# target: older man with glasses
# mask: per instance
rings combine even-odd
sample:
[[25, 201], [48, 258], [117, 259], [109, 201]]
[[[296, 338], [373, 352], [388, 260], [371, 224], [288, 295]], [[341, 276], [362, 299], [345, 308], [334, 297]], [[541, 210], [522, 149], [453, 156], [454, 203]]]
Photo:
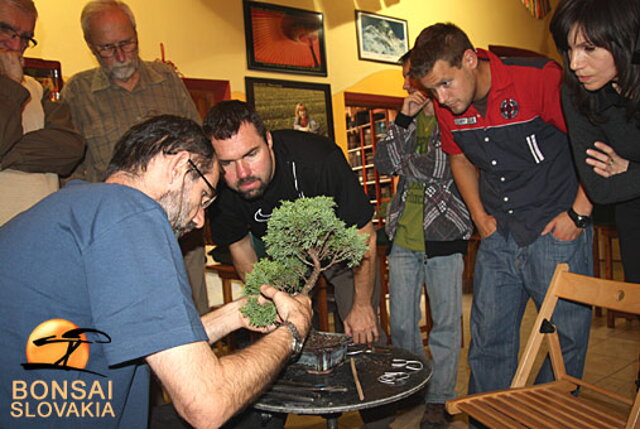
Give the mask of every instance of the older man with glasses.
[[[170, 114], [188, 118], [201, 124], [201, 119], [190, 95], [178, 75], [168, 66], [159, 62], [142, 61], [139, 56], [137, 31], [135, 17], [126, 3], [114, 0], [95, 0], [86, 4], [81, 15], [81, 24], [87, 45], [98, 61], [99, 67], [81, 72], [70, 78], [62, 92], [62, 98], [70, 106], [74, 123], [87, 140], [87, 152], [83, 161], [73, 174], [73, 178], [95, 182], [103, 180], [108, 163], [117, 140], [133, 125], [155, 115]], [[205, 263], [204, 246], [201, 231], [195, 231], [180, 240], [196, 307], [202, 315], [208, 308], [204, 270]]]
[[[270, 286], [262, 286], [263, 299], [274, 301], [280, 322], [264, 329], [252, 328], [239, 310], [247, 301], [243, 297], [199, 318], [190, 300], [186, 276], [175, 237], [205, 224], [204, 208], [213, 199], [220, 172], [210, 142], [194, 121], [164, 114], [132, 127], [116, 145], [104, 184], [73, 181], [0, 228], [0, 322], [3, 351], [0, 355], [0, 428], [165, 428], [261, 428], [262, 415], [249, 409], [240, 412], [268, 386], [303, 341], [310, 328], [312, 314], [310, 298], [300, 295], [293, 297]], [[209, 345], [239, 328], [252, 329], [266, 334], [245, 349], [218, 358]], [[148, 411], [150, 368], [162, 383], [173, 405], [157, 408], [149, 425]]]
[[48, 90], [44, 88], [34, 79], [23, 74], [23, 52], [37, 43], [33, 36], [37, 13], [32, 0], [0, 0], [0, 225], [31, 206], [50, 193], [58, 189], [58, 175], [68, 175], [81, 159], [84, 149], [84, 141], [73, 128], [68, 108], [60, 102], [51, 102]]

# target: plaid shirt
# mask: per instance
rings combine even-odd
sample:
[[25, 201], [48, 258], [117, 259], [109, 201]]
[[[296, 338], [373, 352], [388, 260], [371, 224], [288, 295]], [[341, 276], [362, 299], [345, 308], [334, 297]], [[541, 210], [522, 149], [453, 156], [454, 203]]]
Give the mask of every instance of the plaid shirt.
[[87, 141], [86, 157], [71, 177], [95, 182], [103, 180], [106, 169], [111, 159], [113, 150], [120, 137], [133, 125], [151, 117], [163, 114], [171, 114], [189, 118], [201, 124], [201, 119], [190, 95], [180, 78], [170, 67], [163, 63], [140, 61], [140, 79], [135, 88], [130, 92], [114, 84], [101, 67], [76, 74], [65, 85], [62, 92], [62, 98], [70, 107], [74, 124]]
[[407, 194], [408, 182], [416, 182], [424, 184], [424, 214], [423, 218], [424, 236], [426, 241], [450, 241], [470, 238], [473, 228], [469, 213], [456, 188], [452, 177], [446, 154], [442, 151], [439, 130], [436, 126], [429, 141], [429, 148], [426, 154], [415, 153], [417, 134], [416, 121], [400, 113], [394, 124], [390, 124], [388, 133], [377, 146], [374, 162], [376, 167], [381, 173], [400, 176], [397, 192], [389, 205], [386, 222], [386, 231], [390, 239], [393, 240], [399, 218], [404, 208]]

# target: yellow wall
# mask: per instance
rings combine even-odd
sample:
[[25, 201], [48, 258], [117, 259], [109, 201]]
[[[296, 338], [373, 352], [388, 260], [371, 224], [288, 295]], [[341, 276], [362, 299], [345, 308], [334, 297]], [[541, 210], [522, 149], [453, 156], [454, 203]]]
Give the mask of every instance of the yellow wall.
[[[533, 18], [518, 0], [270, 0], [266, 2], [324, 12], [325, 22], [328, 77], [315, 77], [248, 70], [246, 65], [242, 0], [128, 0], [129, 4], [137, 18], [141, 57], [148, 60], [160, 57], [160, 42], [164, 43], [167, 59], [175, 63], [186, 77], [230, 80], [233, 97], [244, 99], [244, 76], [305, 81], [330, 84], [333, 93], [335, 134], [338, 144], [344, 147], [346, 143], [343, 95], [345, 91], [397, 96], [403, 96], [400, 66], [358, 60], [354, 10], [358, 9], [408, 20], [411, 44], [422, 28], [440, 21], [454, 22], [466, 31], [474, 44], [480, 48], [491, 44], [509, 45], [533, 50], [556, 56], [555, 49], [547, 31], [549, 17], [541, 21]], [[40, 16], [36, 28], [35, 36], [40, 43], [37, 47], [27, 52], [27, 56], [60, 60], [64, 77], [97, 65], [84, 42], [79, 22], [80, 13], [85, 1], [75, 0], [34, 0]]]

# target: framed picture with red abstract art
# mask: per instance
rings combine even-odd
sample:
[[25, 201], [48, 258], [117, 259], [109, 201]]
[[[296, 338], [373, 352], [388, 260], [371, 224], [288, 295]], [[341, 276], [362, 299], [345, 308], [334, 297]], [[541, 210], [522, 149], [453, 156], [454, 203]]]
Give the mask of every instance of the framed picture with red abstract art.
[[322, 13], [245, 0], [244, 5], [245, 33], [247, 52], [248, 69], [320, 76], [327, 76], [327, 68], [325, 48], [324, 22]]

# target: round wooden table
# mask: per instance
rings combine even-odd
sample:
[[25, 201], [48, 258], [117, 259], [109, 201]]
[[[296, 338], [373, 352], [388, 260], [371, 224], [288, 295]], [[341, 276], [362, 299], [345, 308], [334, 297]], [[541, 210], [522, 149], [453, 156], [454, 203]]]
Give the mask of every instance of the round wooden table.
[[[327, 419], [327, 428], [337, 428], [337, 420], [343, 412], [360, 410], [375, 407], [394, 402], [409, 396], [425, 386], [432, 374], [431, 362], [425, 358], [403, 349], [392, 347], [382, 349], [376, 348], [370, 353], [363, 353], [353, 356], [364, 395], [363, 401], [359, 398], [350, 364], [350, 357], [340, 366], [327, 375], [310, 374], [301, 366], [294, 364], [287, 366], [276, 380], [272, 389], [267, 391], [253, 404], [254, 408], [269, 413], [303, 414], [320, 415]], [[396, 384], [386, 384], [377, 379], [386, 372], [399, 372], [400, 370], [409, 374], [407, 379]], [[422, 362], [422, 369], [415, 371], [391, 366], [393, 358], [417, 361]]]

